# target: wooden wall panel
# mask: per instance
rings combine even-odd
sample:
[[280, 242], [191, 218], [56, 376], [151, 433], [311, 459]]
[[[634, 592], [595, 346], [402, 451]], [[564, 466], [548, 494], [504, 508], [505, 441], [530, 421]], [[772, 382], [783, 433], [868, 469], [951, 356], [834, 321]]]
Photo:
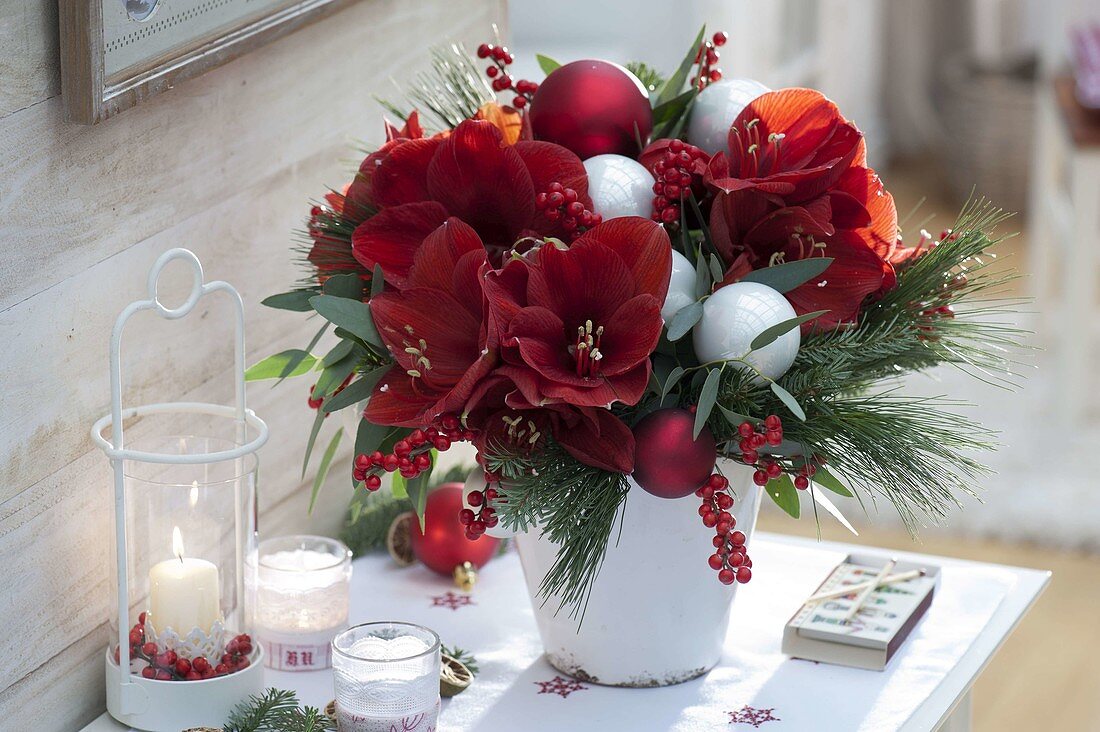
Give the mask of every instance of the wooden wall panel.
[[[304, 345], [320, 323], [258, 306], [260, 298], [289, 286], [300, 274], [288, 257], [292, 230], [300, 226], [310, 196], [349, 179], [355, 140], [379, 141], [381, 116], [372, 94], [393, 94], [388, 78], [405, 76], [424, 60], [427, 45], [436, 37], [478, 43], [503, 16], [504, 0], [434, 0], [428, 3], [370, 0], [183, 85], [94, 128], [64, 125], [57, 91], [55, 2], [0, 0], [0, 268], [0, 547], [0, 626], [0, 718], [17, 729], [73, 730], [103, 710], [101, 659], [107, 636], [110, 469], [87, 435], [92, 421], [108, 410], [107, 337], [120, 307], [141, 296], [146, 272], [161, 251], [187, 245], [202, 258], [208, 279], [229, 279], [245, 298], [249, 362], [274, 351]], [[231, 328], [224, 303], [204, 302], [203, 308], [181, 323], [134, 319], [125, 337], [127, 403], [189, 398], [227, 402], [230, 396]], [[302, 530], [333, 533], [339, 525], [348, 493], [346, 463], [334, 469], [314, 516], [306, 516], [309, 479], [301, 480], [300, 463], [311, 413], [305, 403], [306, 378], [271, 390], [269, 383], [249, 385], [249, 403], [271, 426], [271, 440], [260, 454], [261, 529], [273, 534]], [[186, 278], [179, 271], [166, 283], [169, 293], [183, 291]]]

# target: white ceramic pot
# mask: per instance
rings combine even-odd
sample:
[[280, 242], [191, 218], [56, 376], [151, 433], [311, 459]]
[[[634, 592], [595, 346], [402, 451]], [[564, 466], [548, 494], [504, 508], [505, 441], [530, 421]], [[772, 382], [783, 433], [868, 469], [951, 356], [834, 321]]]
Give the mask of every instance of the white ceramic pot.
[[[703, 675], [719, 662], [737, 584], [723, 586], [706, 561], [713, 552], [713, 530], [703, 527], [698, 512], [700, 501], [693, 495], [672, 501], [653, 496], [632, 483], [623, 509], [621, 539], [610, 545], [581, 622], [570, 617], [567, 609], [554, 614], [560, 603], [554, 597], [545, 602], [537, 596], [541, 581], [556, 559], [557, 547], [534, 530], [515, 537], [548, 662], [560, 671], [588, 682], [614, 686], [653, 687], [679, 683]], [[722, 467], [737, 495], [733, 511], [738, 529], [746, 533], [749, 553], [762, 493], [751, 481], [751, 469], [724, 460]]]

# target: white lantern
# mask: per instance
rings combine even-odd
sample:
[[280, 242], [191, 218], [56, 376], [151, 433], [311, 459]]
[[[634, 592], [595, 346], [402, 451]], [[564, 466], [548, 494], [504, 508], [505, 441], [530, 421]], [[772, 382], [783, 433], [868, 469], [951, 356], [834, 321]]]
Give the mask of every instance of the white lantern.
[[[156, 260], [148, 279], [148, 299], [129, 304], [117, 318], [110, 344], [112, 410], [92, 426], [92, 439], [109, 457], [114, 475], [115, 559], [116, 607], [111, 619], [112, 635], [105, 653], [107, 706], [111, 715], [128, 726], [153, 732], [176, 732], [182, 728], [223, 725], [234, 706], [263, 689], [263, 651], [251, 638], [245, 606], [243, 559], [254, 549], [256, 538], [256, 451], [268, 440], [266, 424], [245, 406], [243, 304], [235, 288], [222, 281], [204, 283], [200, 261], [186, 249], [172, 249]], [[201, 297], [217, 291], [226, 294], [234, 310], [236, 326], [235, 359], [236, 394], [233, 406], [188, 402], [162, 403], [122, 408], [121, 345], [124, 328], [132, 315], [149, 310], [170, 321], [190, 314]], [[191, 265], [193, 281], [189, 296], [179, 307], [166, 307], [157, 297], [157, 282], [163, 267], [177, 258]], [[139, 417], [141, 421], [130, 428], [124, 436], [124, 425]]]
[[602, 154], [586, 159], [583, 164], [588, 177], [589, 195], [592, 200], [595, 213], [600, 214], [604, 220], [627, 216], [637, 216], [648, 218], [653, 214], [654, 187], [655, 180], [648, 170], [634, 159], [616, 154]]
[[727, 149], [727, 139], [731, 125], [744, 108], [755, 99], [771, 89], [752, 79], [729, 79], [710, 84], [699, 93], [694, 104], [689, 122], [687, 137], [688, 141], [711, 155]]

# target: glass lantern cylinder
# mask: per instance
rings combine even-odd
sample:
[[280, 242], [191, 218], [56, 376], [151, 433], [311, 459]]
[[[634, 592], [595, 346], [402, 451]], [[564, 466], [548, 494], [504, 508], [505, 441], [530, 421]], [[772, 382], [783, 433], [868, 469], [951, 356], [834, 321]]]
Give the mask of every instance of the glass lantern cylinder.
[[[245, 589], [244, 562], [256, 546], [256, 451], [267, 440], [267, 426], [245, 405], [244, 378], [243, 306], [238, 292], [225, 282], [203, 283], [201, 264], [192, 252], [174, 248], [157, 259], [148, 279], [149, 299], [132, 303], [118, 316], [111, 341], [112, 411], [93, 426], [92, 438], [110, 459], [114, 474], [114, 609], [105, 661], [108, 712], [127, 726], [151, 732], [175, 732], [184, 727], [221, 727], [236, 704], [262, 691], [263, 649], [252, 639]], [[166, 320], [186, 316], [202, 296], [214, 292], [228, 293], [236, 312], [236, 398], [233, 406], [188, 402], [165, 403], [121, 408], [120, 346], [125, 323], [137, 312], [151, 309]], [[190, 263], [194, 277], [190, 296], [177, 308], [168, 308], [157, 299], [157, 280], [165, 264], [178, 259]], [[142, 435], [134, 440], [124, 434], [124, 427]]]
[[320, 536], [294, 535], [265, 539], [246, 561], [246, 584], [251, 623], [256, 641], [264, 647], [267, 667], [287, 671], [308, 671], [329, 668], [331, 664], [331, 643], [334, 637], [347, 626], [349, 610], [349, 586], [352, 570], [350, 549], [340, 541]]

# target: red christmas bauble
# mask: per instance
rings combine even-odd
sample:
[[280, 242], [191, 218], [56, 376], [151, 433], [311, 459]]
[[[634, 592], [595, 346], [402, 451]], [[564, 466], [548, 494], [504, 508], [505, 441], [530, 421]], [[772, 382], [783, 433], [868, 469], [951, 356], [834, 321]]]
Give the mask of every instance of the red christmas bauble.
[[636, 443], [635, 468], [632, 476], [641, 488], [658, 497], [673, 499], [689, 495], [699, 488], [710, 477], [716, 462], [716, 443], [709, 429], [704, 427], [697, 439], [693, 439], [694, 414], [684, 409], [668, 408], [653, 412], [638, 422], [633, 431]]
[[429, 568], [442, 575], [451, 576], [456, 567], [467, 561], [479, 568], [489, 561], [498, 548], [499, 540], [488, 536], [483, 536], [476, 540], [466, 539], [465, 528], [460, 522], [459, 513], [463, 507], [463, 484], [454, 482], [441, 484], [428, 495], [425, 507], [425, 528], [421, 533], [419, 521], [414, 520], [410, 536], [411, 548], [417, 559]]
[[630, 71], [614, 63], [598, 60], [581, 60], [564, 65], [551, 72], [539, 86], [530, 105], [530, 121], [535, 138], [561, 145], [584, 159], [601, 154], [612, 153], [632, 157], [640, 153], [639, 138], [643, 146], [652, 129], [652, 111], [645, 87]]

